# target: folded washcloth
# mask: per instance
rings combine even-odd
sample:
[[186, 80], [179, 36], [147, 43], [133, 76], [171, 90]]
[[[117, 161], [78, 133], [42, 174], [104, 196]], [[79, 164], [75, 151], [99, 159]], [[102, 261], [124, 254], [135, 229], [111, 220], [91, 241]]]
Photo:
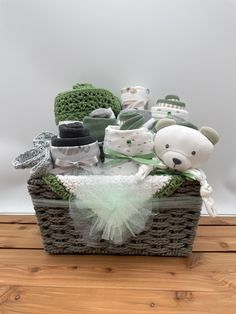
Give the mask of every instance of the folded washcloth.
[[90, 117], [99, 118], [115, 118], [115, 115], [112, 109], [111, 108], [105, 109], [107, 108], [100, 108], [93, 110], [89, 115]]
[[91, 136], [93, 136], [99, 142], [103, 142], [105, 134], [105, 130], [107, 126], [112, 125], [116, 125], [117, 121], [113, 112], [111, 108], [106, 109], [104, 108], [100, 108], [91, 112], [90, 115], [85, 117], [83, 121], [83, 124], [85, 128], [89, 129]]
[[96, 139], [91, 136], [83, 136], [85, 137], [71, 138], [61, 138], [55, 137], [51, 139], [51, 145], [57, 147], [69, 147], [85, 145], [96, 142]]
[[76, 138], [80, 137], [89, 136], [89, 130], [84, 128], [82, 123], [78, 122], [73, 122], [75, 123], [64, 124], [60, 124], [59, 127], [59, 134], [60, 138]]
[[138, 113], [142, 115], [144, 119], [144, 123], [145, 123], [152, 118], [152, 116], [151, 112], [147, 110], [133, 109], [126, 109], [122, 110], [118, 116], [117, 121], [118, 119], [118, 123], [120, 119], [120, 115], [121, 115], [125, 112], [129, 112]]
[[120, 130], [137, 129], [141, 127], [144, 123], [144, 119], [142, 115], [136, 112], [130, 111], [123, 111], [119, 114], [120, 126]]
[[96, 139], [91, 136], [89, 130], [83, 127], [83, 124], [79, 122], [73, 122], [75, 123], [61, 124], [59, 126], [59, 133], [60, 137], [52, 137], [51, 142], [52, 146], [61, 147], [66, 147], [77, 146], [86, 145], [91, 143], [96, 142]]

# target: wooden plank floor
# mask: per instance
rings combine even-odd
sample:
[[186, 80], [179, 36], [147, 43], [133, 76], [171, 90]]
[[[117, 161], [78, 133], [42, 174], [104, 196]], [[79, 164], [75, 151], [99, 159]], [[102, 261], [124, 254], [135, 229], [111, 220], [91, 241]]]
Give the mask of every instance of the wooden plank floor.
[[94, 313], [99, 314], [135, 314], [147, 313], [170, 314], [236, 314], [236, 217], [222, 217], [214, 219], [205, 217], [201, 218], [193, 253], [189, 258], [93, 256], [66, 255], [50, 256], [43, 251], [37, 223], [34, 216], [0, 216], [0, 314], [75, 314], [79, 313], [84, 314]]

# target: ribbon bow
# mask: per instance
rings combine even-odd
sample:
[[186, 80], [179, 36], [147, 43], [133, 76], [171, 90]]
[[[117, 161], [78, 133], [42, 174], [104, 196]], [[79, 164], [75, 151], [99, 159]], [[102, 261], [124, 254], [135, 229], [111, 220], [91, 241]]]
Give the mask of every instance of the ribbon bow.
[[152, 153], [140, 155], [131, 156], [118, 152], [108, 149], [107, 149], [105, 153], [105, 157], [112, 160], [106, 162], [105, 165], [106, 166], [113, 166], [118, 164], [123, 163], [130, 160], [137, 162], [137, 163], [146, 165], [155, 166], [159, 165], [160, 161], [161, 160], [153, 159], [154, 154]]
[[93, 166], [98, 162], [98, 158], [95, 156], [91, 157], [93, 158], [87, 159], [76, 161], [64, 160], [57, 158], [55, 161], [55, 165], [61, 168], [70, 169], [72, 169], [77, 168], [77, 169], [81, 168], [85, 170]]

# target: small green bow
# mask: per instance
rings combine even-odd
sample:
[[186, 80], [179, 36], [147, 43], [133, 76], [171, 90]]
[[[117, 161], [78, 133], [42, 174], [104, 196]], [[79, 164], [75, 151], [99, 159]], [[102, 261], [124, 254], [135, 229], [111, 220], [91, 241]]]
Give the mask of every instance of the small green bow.
[[153, 153], [145, 154], [141, 155], [129, 156], [125, 154], [108, 149], [105, 152], [105, 157], [112, 160], [105, 163], [105, 166], [114, 166], [118, 164], [123, 163], [130, 160], [134, 161], [140, 164], [150, 165], [154, 166], [158, 166], [161, 161], [159, 160], [153, 160], [154, 155]]

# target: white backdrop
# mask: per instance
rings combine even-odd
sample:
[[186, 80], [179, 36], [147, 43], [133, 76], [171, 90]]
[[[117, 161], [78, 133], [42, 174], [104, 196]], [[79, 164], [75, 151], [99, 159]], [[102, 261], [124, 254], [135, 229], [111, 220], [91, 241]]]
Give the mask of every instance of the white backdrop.
[[31, 212], [32, 208], [26, 189], [27, 171], [17, 171], [12, 168], [10, 162], [19, 153], [32, 146], [32, 137], [45, 130], [56, 132], [53, 110], [54, 97], [59, 92], [69, 89], [75, 82], [90, 82], [97, 86], [108, 88], [118, 95], [120, 88], [128, 84], [143, 85], [150, 88], [153, 101], [170, 93], [178, 94], [188, 105], [192, 121], [199, 125], [208, 125], [217, 129], [221, 136], [221, 142], [217, 145], [213, 156], [205, 168], [209, 181], [214, 187], [214, 195], [220, 213], [231, 214], [235, 213], [236, 189], [236, 165], [235, 146], [236, 124], [235, 120], [236, 90], [236, 2], [227, 0], [43, 0], [0, 0], [0, 101], [1, 115], [0, 132], [1, 144], [0, 148], [1, 174], [0, 188], [1, 198], [0, 212]]

